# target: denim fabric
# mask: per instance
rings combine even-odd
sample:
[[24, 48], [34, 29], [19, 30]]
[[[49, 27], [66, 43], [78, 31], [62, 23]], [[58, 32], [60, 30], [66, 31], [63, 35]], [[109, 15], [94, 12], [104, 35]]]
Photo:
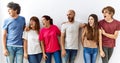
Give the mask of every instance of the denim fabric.
[[44, 62], [49, 63], [51, 63], [52, 56], [52, 54], [55, 60], [55, 63], [62, 63], [61, 56], [61, 55], [60, 51], [55, 51], [57, 52], [50, 53], [46, 53], [47, 57], [48, 57], [46, 61]]
[[[7, 62], [8, 63], [15, 63], [13, 62], [17, 63], [23, 63], [23, 47], [17, 47], [7, 46], [7, 47], [9, 54], [6, 58]], [[15, 61], [16, 59], [16, 62]]]
[[40, 63], [42, 58], [42, 53], [40, 53], [38, 54], [28, 55], [28, 59], [29, 63]]
[[62, 58], [62, 62], [65, 63], [74, 63], [75, 58], [77, 55], [77, 50], [70, 49], [66, 49], [66, 56]]
[[83, 50], [84, 58], [84, 63], [96, 63], [96, 60], [98, 52], [98, 48], [90, 48], [84, 47], [84, 52]]
[[103, 47], [103, 50], [105, 54], [105, 57], [102, 57], [102, 63], [108, 63], [111, 56], [113, 52], [114, 48]]

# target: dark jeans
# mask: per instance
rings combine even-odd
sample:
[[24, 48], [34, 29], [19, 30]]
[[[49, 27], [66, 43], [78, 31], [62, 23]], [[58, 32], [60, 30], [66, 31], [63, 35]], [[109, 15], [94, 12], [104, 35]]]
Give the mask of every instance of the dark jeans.
[[98, 48], [90, 48], [84, 47], [84, 52], [83, 50], [84, 58], [84, 63], [96, 63], [96, 60], [98, 52]]
[[66, 56], [62, 58], [63, 63], [74, 63], [74, 61], [77, 55], [77, 50], [70, 49], [66, 49]]
[[111, 56], [113, 52], [114, 48], [103, 47], [103, 50], [105, 54], [105, 57], [102, 57], [102, 63], [108, 63]]
[[42, 58], [42, 53], [40, 53], [38, 54], [28, 55], [28, 59], [29, 63], [40, 63]]
[[51, 63], [52, 58], [52, 54], [55, 60], [55, 63], [62, 63], [61, 56], [61, 55], [60, 51], [55, 51], [57, 52], [50, 53], [46, 53], [47, 57], [48, 57], [46, 61], [44, 62], [49, 63]]

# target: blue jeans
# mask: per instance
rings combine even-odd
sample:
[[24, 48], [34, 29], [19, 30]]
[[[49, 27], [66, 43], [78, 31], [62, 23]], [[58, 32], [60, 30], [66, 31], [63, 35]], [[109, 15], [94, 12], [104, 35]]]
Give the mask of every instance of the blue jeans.
[[46, 61], [44, 62], [49, 63], [51, 63], [52, 55], [54, 56], [55, 62], [56, 63], [62, 63], [61, 56], [61, 52], [59, 51], [55, 51], [57, 52], [50, 53], [46, 53], [47, 57], [48, 57]]
[[42, 53], [40, 53], [38, 54], [28, 55], [28, 59], [29, 63], [40, 63], [42, 58]]
[[98, 48], [92, 48], [84, 47], [84, 53], [83, 51], [84, 57], [84, 62], [87, 63], [96, 63], [96, 60], [98, 52]]
[[8, 49], [9, 54], [10, 55], [6, 56], [7, 63], [14, 63], [15, 60], [17, 61], [15, 63], [23, 63], [23, 47], [19, 47], [7, 46], [7, 51]]
[[75, 58], [77, 55], [77, 50], [70, 49], [66, 49], [66, 56], [62, 58], [62, 62], [65, 63], [74, 63]]

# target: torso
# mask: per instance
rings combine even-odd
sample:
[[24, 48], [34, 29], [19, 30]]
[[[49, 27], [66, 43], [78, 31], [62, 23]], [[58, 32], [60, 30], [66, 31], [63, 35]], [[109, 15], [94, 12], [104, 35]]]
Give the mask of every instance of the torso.
[[86, 36], [84, 42], [84, 47], [95, 48], [97, 48], [98, 47], [96, 42], [95, 41], [87, 40]]

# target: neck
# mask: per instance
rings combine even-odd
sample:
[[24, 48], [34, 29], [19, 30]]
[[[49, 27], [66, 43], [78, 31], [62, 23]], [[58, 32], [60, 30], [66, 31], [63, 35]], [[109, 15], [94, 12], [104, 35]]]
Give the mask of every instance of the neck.
[[74, 23], [74, 19], [73, 21], [67, 21], [70, 23]]
[[112, 22], [113, 20], [113, 18], [106, 18], [104, 19], [108, 22]]
[[48, 28], [50, 27], [50, 24], [49, 24], [44, 27]]
[[11, 17], [15, 19], [18, 17], [18, 14], [17, 14], [13, 16]]
[[32, 26], [32, 30], [35, 30], [34, 26], [33, 28]]

